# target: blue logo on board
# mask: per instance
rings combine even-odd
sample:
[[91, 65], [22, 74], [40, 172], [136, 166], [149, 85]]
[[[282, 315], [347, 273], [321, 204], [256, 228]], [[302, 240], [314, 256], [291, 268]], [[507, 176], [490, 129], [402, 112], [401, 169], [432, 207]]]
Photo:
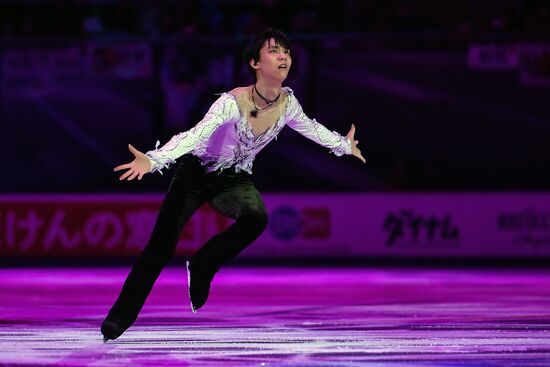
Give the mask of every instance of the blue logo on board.
[[297, 210], [289, 206], [283, 206], [276, 209], [271, 213], [271, 217], [269, 222], [269, 226], [270, 230], [274, 237], [283, 240], [289, 240], [297, 236], [300, 232], [301, 227], [301, 223], [300, 216]]

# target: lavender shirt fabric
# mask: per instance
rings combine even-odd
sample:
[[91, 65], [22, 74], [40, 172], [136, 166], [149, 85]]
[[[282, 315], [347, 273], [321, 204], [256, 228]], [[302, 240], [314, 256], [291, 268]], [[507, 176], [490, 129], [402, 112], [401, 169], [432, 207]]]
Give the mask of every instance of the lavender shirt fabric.
[[345, 154], [351, 154], [351, 144], [349, 140], [338, 133], [329, 130], [314, 119], [307, 117], [297, 99], [290, 88], [285, 86], [284, 90], [288, 93], [287, 105], [277, 122], [264, 133], [259, 136], [255, 137], [247, 119], [240, 111], [235, 96], [230, 93], [224, 93], [214, 102], [205, 116], [196, 126], [189, 130], [173, 136], [168, 143], [159, 148], [160, 143], [158, 141], [155, 149], [146, 153], [150, 160], [152, 167], [151, 172], [159, 171], [170, 166], [179, 157], [190, 152], [201, 159], [202, 165], [209, 164], [207, 170], [210, 172], [231, 167], [237, 172], [243, 171], [251, 173], [254, 159], [259, 152], [287, 125], [304, 136], [325, 147], [330, 148], [331, 152], [338, 156]]

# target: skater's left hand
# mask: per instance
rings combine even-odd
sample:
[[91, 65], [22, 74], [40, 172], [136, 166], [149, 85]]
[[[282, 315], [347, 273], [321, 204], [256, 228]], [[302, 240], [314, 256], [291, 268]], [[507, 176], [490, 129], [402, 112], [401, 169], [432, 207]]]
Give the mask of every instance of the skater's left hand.
[[359, 143], [359, 141], [354, 139], [355, 131], [356, 129], [354, 124], [353, 123], [349, 132], [346, 137], [350, 140], [351, 144], [352, 152], [351, 154], [359, 159], [364, 163], [366, 163], [366, 159], [362, 156], [361, 151], [356, 147]]

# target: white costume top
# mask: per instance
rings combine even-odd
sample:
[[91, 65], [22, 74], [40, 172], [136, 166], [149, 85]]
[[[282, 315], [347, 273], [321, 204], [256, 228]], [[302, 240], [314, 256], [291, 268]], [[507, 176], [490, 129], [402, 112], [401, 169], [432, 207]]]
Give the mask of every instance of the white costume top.
[[338, 133], [330, 131], [314, 119], [307, 117], [297, 99], [290, 88], [284, 86], [283, 90], [289, 94], [284, 111], [276, 122], [266, 131], [257, 137], [252, 133], [252, 129], [245, 115], [240, 110], [235, 96], [230, 93], [223, 93], [212, 105], [204, 117], [196, 126], [189, 130], [173, 136], [168, 143], [159, 148], [160, 143], [158, 141], [155, 149], [146, 153], [150, 160], [152, 168], [151, 172], [158, 171], [162, 173], [161, 169], [166, 168], [182, 155], [190, 153], [198, 157], [203, 165], [208, 164], [207, 171], [211, 172], [220, 169], [233, 167], [236, 172], [244, 171], [252, 174], [253, 158], [287, 125], [301, 134], [319, 144], [330, 149], [336, 155], [351, 154], [351, 143], [348, 138], [344, 137]]

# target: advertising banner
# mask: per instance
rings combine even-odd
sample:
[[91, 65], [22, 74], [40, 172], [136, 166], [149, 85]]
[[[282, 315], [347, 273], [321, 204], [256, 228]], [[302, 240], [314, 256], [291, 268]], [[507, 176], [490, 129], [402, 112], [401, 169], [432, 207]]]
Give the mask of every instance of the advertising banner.
[[[269, 217], [268, 229], [240, 256], [261, 257], [338, 257], [373, 256], [477, 257], [550, 256], [550, 193], [503, 194], [303, 194], [272, 194], [263, 195]], [[38, 256], [55, 257], [88, 256], [125, 256], [138, 254], [148, 242], [163, 195], [0, 195], [0, 257]], [[220, 215], [208, 205], [203, 205], [183, 229], [176, 254], [190, 255], [212, 236], [227, 228], [233, 221]]]
[[[119, 256], [136, 255], [143, 249], [153, 228], [162, 199], [161, 195], [42, 195], [18, 196], [0, 196], [0, 256], [100, 256]], [[183, 244], [177, 248], [179, 254], [193, 250], [209, 238], [227, 227], [229, 220], [217, 214], [209, 206], [203, 206], [184, 227], [180, 238]]]
[[519, 63], [519, 53], [517, 45], [479, 44], [473, 44], [469, 46], [468, 53], [468, 65], [471, 70], [498, 71], [516, 69]]
[[3, 93], [7, 95], [20, 95], [31, 97], [47, 95], [54, 93], [63, 88], [66, 80], [82, 74], [83, 70], [83, 62], [81, 49], [75, 46], [44, 48], [40, 47], [32, 48], [10, 48], [4, 50], [1, 65], [2, 78], [0, 78]]
[[520, 71], [520, 81], [522, 85], [540, 87], [550, 87], [550, 45], [546, 44], [526, 44], [521, 46]]
[[87, 71], [92, 74], [109, 78], [120, 79], [130, 79], [147, 78], [151, 76], [153, 63], [151, 46], [146, 43], [88, 43], [87, 48], [86, 62], [87, 64]]

